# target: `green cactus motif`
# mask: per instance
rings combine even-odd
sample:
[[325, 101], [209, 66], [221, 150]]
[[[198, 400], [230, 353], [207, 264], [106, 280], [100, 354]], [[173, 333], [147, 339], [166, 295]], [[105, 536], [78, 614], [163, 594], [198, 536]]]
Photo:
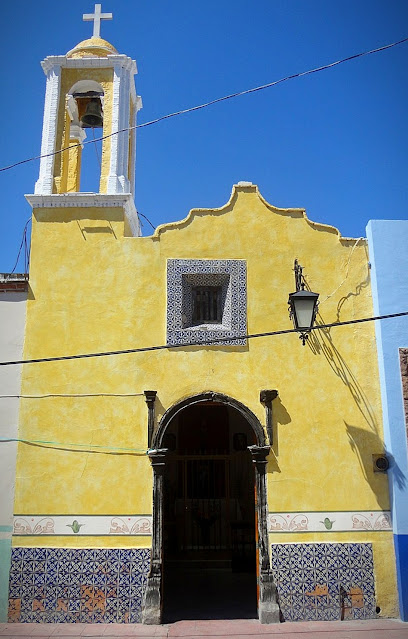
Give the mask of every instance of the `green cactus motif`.
[[78, 524], [80, 523], [76, 520], [74, 520], [72, 524], [67, 524], [67, 527], [70, 527], [75, 534], [79, 533], [80, 529], [84, 524]]
[[335, 520], [332, 521], [328, 518], [330, 517], [324, 517], [326, 518], [322, 521], [319, 522], [323, 524], [327, 530], [331, 530], [335, 521]]

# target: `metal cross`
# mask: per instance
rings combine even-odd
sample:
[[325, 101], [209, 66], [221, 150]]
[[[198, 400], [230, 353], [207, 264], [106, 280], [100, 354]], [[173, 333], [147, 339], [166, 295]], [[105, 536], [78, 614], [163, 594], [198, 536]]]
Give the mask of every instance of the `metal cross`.
[[100, 30], [101, 20], [111, 20], [113, 17], [112, 13], [101, 13], [101, 4], [95, 4], [95, 10], [93, 14], [83, 14], [83, 21], [94, 21], [93, 30], [93, 37], [100, 37]]

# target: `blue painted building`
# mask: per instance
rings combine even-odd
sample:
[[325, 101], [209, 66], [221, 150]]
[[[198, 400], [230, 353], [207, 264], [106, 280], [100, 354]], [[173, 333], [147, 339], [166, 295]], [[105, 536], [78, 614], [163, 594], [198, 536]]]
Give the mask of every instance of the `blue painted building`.
[[[407, 417], [404, 407], [404, 398], [407, 405], [407, 390], [403, 391], [403, 378], [406, 378], [405, 389], [408, 383], [407, 357], [408, 341], [408, 316], [375, 322], [382, 396], [384, 438], [390, 465], [389, 471], [392, 515], [399, 593], [400, 615], [404, 621], [408, 621], [408, 478]], [[408, 311], [408, 221], [375, 220], [368, 223], [367, 234], [372, 272], [372, 284], [374, 311], [375, 315], [382, 315]]]

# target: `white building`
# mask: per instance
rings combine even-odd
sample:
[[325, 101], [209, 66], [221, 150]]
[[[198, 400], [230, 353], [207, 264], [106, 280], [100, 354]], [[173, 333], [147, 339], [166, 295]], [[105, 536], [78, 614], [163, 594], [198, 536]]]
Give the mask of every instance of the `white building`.
[[[1, 478], [0, 501], [0, 622], [7, 622], [9, 572], [10, 566], [14, 489], [16, 465], [19, 399], [21, 382], [21, 365], [13, 366], [0, 366], [0, 459]], [[21, 360], [23, 349], [26, 307], [26, 303], [28, 292], [28, 274], [0, 274], [0, 362]]]

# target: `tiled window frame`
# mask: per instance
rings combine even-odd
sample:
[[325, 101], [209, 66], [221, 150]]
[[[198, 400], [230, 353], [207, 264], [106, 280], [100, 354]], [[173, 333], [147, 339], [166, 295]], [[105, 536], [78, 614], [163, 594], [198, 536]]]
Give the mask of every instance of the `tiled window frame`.
[[[208, 345], [210, 341], [220, 339], [224, 340], [219, 345], [246, 345], [247, 341], [245, 337], [247, 330], [246, 260], [209, 260], [187, 259], [168, 259], [167, 264], [167, 344], [174, 345], [185, 343], [199, 343], [203, 345]], [[220, 324], [207, 324], [193, 325], [192, 318], [192, 290], [193, 286], [222, 286], [222, 303], [223, 307], [222, 320]]]

